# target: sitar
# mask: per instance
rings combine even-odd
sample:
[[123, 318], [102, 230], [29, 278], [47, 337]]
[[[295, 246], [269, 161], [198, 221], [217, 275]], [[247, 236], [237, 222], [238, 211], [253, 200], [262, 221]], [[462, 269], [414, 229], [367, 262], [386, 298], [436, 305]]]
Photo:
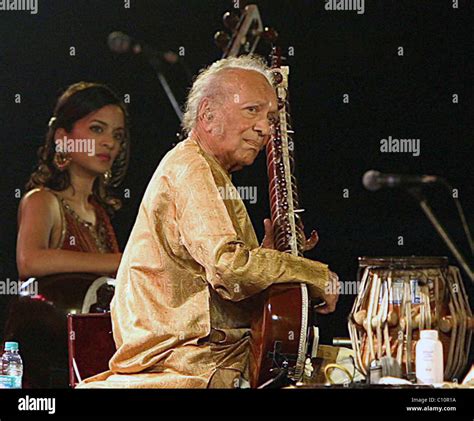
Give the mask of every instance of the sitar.
[[[281, 378], [283, 383], [300, 381], [303, 376], [306, 357], [310, 356], [314, 338], [311, 302], [306, 284], [286, 283], [269, 287], [263, 294], [263, 306], [253, 319], [251, 343], [250, 370], [250, 382], [252, 387], [264, 387], [277, 377]], [[288, 82], [289, 66], [281, 66], [280, 50], [274, 46], [272, 53], [272, 68], [278, 103], [278, 116], [273, 125], [272, 136], [266, 147], [267, 167], [271, 216], [274, 234], [274, 246], [277, 250], [299, 256], [303, 255], [306, 242], [299, 204], [297, 184], [294, 174], [294, 145], [289, 108]]]
[[[286, 283], [271, 286], [262, 293], [261, 300], [262, 304], [254, 316], [251, 329], [250, 362], [250, 385], [254, 388], [298, 382], [303, 378], [306, 358], [313, 356], [316, 344], [313, 315], [311, 302], [306, 284], [301, 283]], [[274, 234], [274, 248], [301, 257], [308, 244], [316, 244], [317, 236], [314, 232], [308, 242], [305, 237], [299, 204], [296, 179], [294, 175], [294, 144], [290, 118], [288, 85], [289, 67], [281, 65], [281, 53], [279, 48], [273, 46], [270, 60], [274, 78], [274, 86], [278, 101], [278, 116], [273, 124], [271, 138], [266, 147], [267, 165], [271, 214]], [[232, 37], [223, 32], [216, 33], [215, 38], [217, 44], [223, 51], [223, 58], [253, 53], [260, 38], [274, 44], [278, 36], [275, 30], [262, 25], [257, 5], [249, 5], [244, 8], [240, 17], [228, 12], [223, 16], [224, 24], [232, 33]]]

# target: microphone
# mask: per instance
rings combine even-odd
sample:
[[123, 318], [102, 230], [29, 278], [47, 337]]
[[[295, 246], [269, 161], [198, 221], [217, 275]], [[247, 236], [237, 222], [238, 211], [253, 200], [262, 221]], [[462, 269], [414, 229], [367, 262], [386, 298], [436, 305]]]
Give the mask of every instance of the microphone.
[[107, 42], [110, 49], [112, 51], [120, 54], [129, 52], [131, 50], [135, 53], [139, 53], [141, 50], [141, 46], [137, 43], [128, 35], [120, 31], [116, 31], [109, 34], [108, 37]]
[[362, 183], [365, 188], [370, 191], [376, 191], [385, 187], [389, 188], [398, 187], [410, 187], [437, 182], [441, 180], [441, 178], [437, 176], [427, 175], [413, 175], [391, 174], [385, 174], [375, 170], [369, 170], [364, 175], [362, 179]]
[[178, 62], [179, 56], [175, 53], [171, 51], [165, 52], [161, 52], [146, 44], [140, 42], [125, 33], [118, 31], [116, 31], [109, 34], [107, 40], [108, 45], [111, 51], [120, 54], [122, 54], [130, 52], [134, 54], [138, 54], [142, 53], [149, 58], [158, 59], [166, 62], [170, 64], [174, 64]]

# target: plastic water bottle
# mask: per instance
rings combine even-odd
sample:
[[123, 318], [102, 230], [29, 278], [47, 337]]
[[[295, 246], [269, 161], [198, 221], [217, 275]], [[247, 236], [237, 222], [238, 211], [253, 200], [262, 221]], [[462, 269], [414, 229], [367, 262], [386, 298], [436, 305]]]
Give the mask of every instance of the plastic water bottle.
[[18, 349], [18, 342], [5, 342], [5, 351], [2, 356], [1, 363], [3, 377], [7, 376], [10, 378], [10, 382], [9, 387], [14, 388], [21, 389], [22, 385], [23, 365], [22, 360], [19, 354]]

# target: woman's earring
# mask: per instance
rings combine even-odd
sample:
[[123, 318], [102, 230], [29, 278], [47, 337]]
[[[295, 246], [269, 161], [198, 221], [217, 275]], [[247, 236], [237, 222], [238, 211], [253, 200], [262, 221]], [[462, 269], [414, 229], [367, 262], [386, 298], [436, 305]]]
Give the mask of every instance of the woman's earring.
[[56, 168], [61, 172], [65, 170], [69, 165], [71, 161], [71, 157], [69, 154], [62, 152], [56, 152], [53, 159], [53, 163]]
[[110, 170], [108, 170], [103, 174], [104, 184], [109, 184], [112, 178], [112, 171]]

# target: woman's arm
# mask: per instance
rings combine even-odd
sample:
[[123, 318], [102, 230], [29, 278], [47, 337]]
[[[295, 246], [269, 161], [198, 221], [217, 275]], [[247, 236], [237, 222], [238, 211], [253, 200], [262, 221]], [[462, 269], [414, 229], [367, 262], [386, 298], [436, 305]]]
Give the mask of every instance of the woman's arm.
[[20, 203], [19, 214], [19, 226], [17, 242], [17, 266], [20, 278], [38, 277], [56, 273], [81, 272], [103, 274], [113, 274], [117, 271], [121, 257], [121, 253], [88, 253], [65, 250], [49, 249], [49, 243], [53, 228], [61, 225], [61, 216], [58, 201], [53, 194], [45, 190], [40, 190], [24, 197]]

